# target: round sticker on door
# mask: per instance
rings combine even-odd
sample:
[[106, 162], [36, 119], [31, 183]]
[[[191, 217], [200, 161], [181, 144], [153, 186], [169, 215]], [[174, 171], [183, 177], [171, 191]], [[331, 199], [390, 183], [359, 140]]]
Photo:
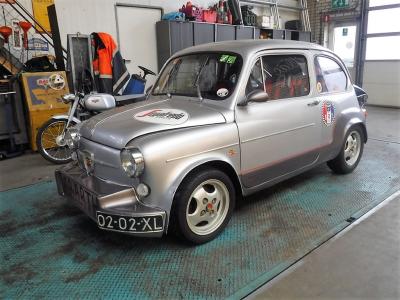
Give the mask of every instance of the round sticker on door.
[[317, 89], [317, 92], [320, 93], [322, 92], [322, 86], [321, 82], [317, 82], [317, 87], [316, 85]]
[[335, 122], [335, 109], [333, 103], [329, 102], [330, 101], [325, 101], [322, 106], [322, 117], [324, 124], [328, 126]]
[[135, 119], [143, 122], [159, 124], [170, 125], [178, 125], [183, 123], [187, 121], [189, 117], [188, 113], [184, 111], [175, 109], [154, 109], [150, 110], [142, 111], [135, 114], [134, 117]]
[[225, 88], [221, 88], [217, 91], [217, 95], [220, 97], [226, 97], [228, 95], [229, 91]]

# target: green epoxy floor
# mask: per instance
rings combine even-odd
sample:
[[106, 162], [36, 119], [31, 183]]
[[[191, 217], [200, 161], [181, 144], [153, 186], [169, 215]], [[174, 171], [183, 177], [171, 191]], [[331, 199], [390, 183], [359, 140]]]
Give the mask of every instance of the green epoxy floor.
[[0, 298], [167, 298], [182, 299], [243, 297], [272, 278], [349, 224], [346, 220], [353, 216], [357, 218], [400, 188], [399, 162], [400, 158], [400, 144], [370, 140], [365, 149], [364, 157], [354, 174], [343, 176], [333, 175], [327, 167], [321, 166], [311, 171], [241, 201], [228, 227], [220, 237], [208, 244], [196, 247], [187, 246], [173, 237], [158, 239], [141, 239], [99, 230], [89, 219], [58, 197], [54, 182], [47, 182], [0, 193], [0, 250], [1, 254], [0, 279]]

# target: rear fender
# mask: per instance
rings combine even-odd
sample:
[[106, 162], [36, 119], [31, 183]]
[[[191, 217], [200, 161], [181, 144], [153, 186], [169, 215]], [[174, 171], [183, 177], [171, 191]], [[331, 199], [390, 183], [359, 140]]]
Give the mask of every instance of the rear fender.
[[366, 143], [368, 139], [368, 137], [366, 127], [364, 123], [360, 118], [356, 117], [355, 117], [351, 119], [350, 120], [346, 125], [342, 134], [342, 142], [346, 134], [352, 126], [357, 125], [358, 125], [362, 128], [364, 135], [364, 143]]

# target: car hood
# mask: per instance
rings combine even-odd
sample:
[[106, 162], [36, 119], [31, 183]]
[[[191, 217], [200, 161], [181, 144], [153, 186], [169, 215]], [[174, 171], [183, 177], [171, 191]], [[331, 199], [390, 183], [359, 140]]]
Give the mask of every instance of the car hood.
[[92, 117], [81, 126], [80, 132], [81, 136], [95, 142], [118, 149], [125, 147], [128, 142], [137, 137], [151, 133], [173, 129], [205, 125], [221, 123], [225, 123], [226, 121], [223, 115], [215, 109], [209, 107], [197, 100], [191, 101], [178, 99], [156, 100], [149, 100], [117, 108]]

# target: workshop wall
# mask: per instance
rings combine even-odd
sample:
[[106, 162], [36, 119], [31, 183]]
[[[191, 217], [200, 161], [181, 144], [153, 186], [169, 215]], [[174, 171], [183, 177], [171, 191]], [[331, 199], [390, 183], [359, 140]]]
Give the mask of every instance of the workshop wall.
[[[329, 15], [330, 19], [330, 23], [336, 19], [342, 19], [346, 18], [351, 19], [357, 19], [360, 15], [361, 0], [349, 0], [349, 5], [347, 8], [339, 9], [332, 9], [332, 0], [321, 0], [317, 1], [313, 0], [307, 0], [309, 10], [310, 22], [312, 34], [312, 41], [313, 41], [319, 44], [324, 45], [324, 33], [323, 35], [324, 24], [322, 18], [325, 15]], [[325, 42], [328, 43], [328, 36], [325, 36]]]
[[[113, 0], [55, 0], [62, 43], [66, 46], [66, 37], [68, 33], [89, 33], [99, 31], [104, 31], [109, 33], [115, 37], [117, 33], [115, 11], [114, 7], [116, 3], [148, 5], [155, 6], [159, 6], [163, 8], [165, 13], [175, 11], [187, 2], [184, 0], [179, 1], [173, 0], [146, 0], [148, 1], [132, 0], [119, 1]], [[299, 12], [285, 9], [280, 9], [280, 13], [283, 23], [288, 20], [299, 19]], [[205, 7], [215, 4], [218, 0], [197, 0], [192, 2], [197, 5]], [[280, 4], [293, 6], [298, 5], [298, 1], [294, 0], [281, 0]]]

